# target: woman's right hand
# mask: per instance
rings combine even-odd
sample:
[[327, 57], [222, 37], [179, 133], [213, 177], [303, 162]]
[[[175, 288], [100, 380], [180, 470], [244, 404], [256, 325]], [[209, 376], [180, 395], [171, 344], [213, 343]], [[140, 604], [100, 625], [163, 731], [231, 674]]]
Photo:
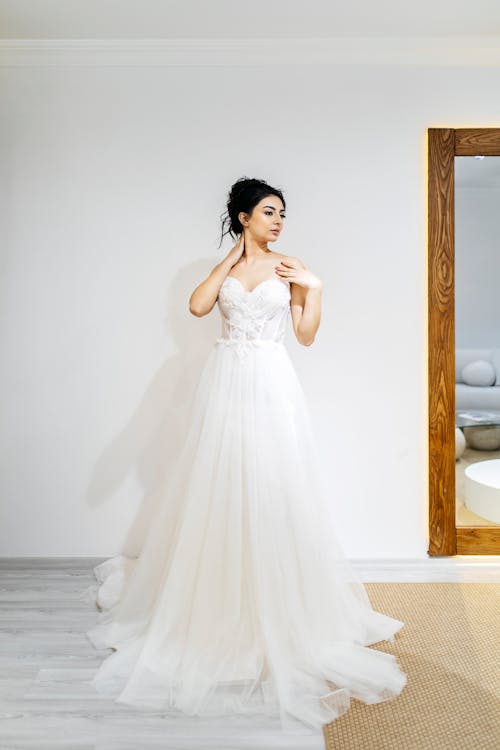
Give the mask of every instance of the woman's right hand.
[[235, 265], [242, 255], [244, 251], [244, 228], [238, 241], [230, 251], [226, 257], [231, 260], [231, 267]]

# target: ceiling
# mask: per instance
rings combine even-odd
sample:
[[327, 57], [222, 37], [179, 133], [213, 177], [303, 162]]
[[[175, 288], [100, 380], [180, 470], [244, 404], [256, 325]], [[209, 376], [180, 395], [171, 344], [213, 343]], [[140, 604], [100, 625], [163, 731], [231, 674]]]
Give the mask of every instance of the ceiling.
[[500, 34], [500, 2], [496, 0], [422, 0], [412, 3], [399, 0], [302, 0], [251, 0], [245, 3], [234, 0], [120, 0], [0, 0], [0, 39], [149, 39], [170, 38], [233, 39], [276, 38], [295, 39], [315, 37], [445, 37], [495, 36]]

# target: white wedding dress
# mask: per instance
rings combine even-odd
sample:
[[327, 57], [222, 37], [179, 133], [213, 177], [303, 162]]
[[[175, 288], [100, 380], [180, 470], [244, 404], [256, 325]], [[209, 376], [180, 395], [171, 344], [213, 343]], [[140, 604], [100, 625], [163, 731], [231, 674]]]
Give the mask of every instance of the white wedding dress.
[[99, 610], [97, 624], [86, 634], [95, 647], [116, 649], [100, 665], [91, 683], [98, 691], [128, 705], [165, 710], [165, 714], [221, 717], [238, 714], [276, 717], [280, 731], [312, 734], [348, 710], [351, 696], [369, 704], [390, 699], [400, 694], [407, 680], [395, 656], [368, 646], [382, 640], [394, 641], [394, 635], [405, 623], [373, 610], [364, 587], [354, 572], [336, 537], [335, 508], [317, 461], [306, 399], [283, 340], [291, 318], [289, 282], [274, 276], [248, 291], [236, 277], [226, 276], [217, 301], [222, 318], [221, 337], [216, 339], [192, 396], [185, 440], [138, 558], [114, 557], [96, 566], [94, 592]]

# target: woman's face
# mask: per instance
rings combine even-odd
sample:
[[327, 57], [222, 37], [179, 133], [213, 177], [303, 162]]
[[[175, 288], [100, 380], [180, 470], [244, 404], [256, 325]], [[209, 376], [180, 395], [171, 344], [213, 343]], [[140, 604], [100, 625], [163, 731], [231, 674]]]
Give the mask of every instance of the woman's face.
[[239, 215], [240, 221], [247, 230], [257, 241], [270, 242], [277, 240], [282, 230], [285, 216], [285, 210], [282, 202], [280, 198], [274, 195], [269, 195], [261, 200], [254, 208], [251, 217], [242, 212]]

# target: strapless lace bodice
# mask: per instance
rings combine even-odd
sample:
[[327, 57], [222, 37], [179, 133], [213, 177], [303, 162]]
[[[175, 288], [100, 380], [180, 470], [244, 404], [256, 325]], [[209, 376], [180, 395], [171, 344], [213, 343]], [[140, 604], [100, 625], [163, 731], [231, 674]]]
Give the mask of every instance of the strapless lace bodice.
[[283, 345], [287, 322], [290, 312], [290, 299], [291, 295], [289, 282], [278, 278], [266, 279], [249, 292], [236, 277], [226, 276], [219, 291], [218, 304], [221, 315], [221, 336], [216, 340], [215, 344], [225, 344], [233, 347], [242, 358], [254, 347], [259, 347]]

